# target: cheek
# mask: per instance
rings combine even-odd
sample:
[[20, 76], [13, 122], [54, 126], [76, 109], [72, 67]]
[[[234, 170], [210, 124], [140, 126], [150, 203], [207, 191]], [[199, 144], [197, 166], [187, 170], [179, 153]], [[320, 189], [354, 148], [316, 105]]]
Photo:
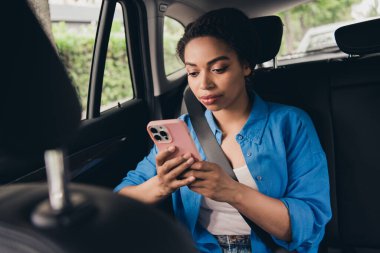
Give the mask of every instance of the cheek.
[[191, 90], [193, 93], [193, 94], [197, 94], [197, 85], [196, 85], [194, 80], [190, 80], [190, 78], [188, 78], [188, 85]]
[[229, 90], [234, 93], [237, 92], [238, 92], [239, 88], [237, 88], [241, 86], [245, 87], [245, 78], [239, 73], [240, 74], [233, 73], [235, 74], [229, 74], [220, 78], [219, 77], [219, 82], [220, 86], [223, 86], [224, 88]]
[[197, 77], [192, 77], [188, 76], [187, 79], [188, 85], [194, 94], [197, 94], [198, 91], [201, 90], [202, 82], [201, 78], [199, 76]]

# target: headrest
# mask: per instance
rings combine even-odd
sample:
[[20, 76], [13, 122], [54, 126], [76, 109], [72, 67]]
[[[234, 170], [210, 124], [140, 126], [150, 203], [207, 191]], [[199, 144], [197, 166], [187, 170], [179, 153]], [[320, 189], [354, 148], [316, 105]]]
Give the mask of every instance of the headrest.
[[59, 225], [51, 227], [40, 227], [35, 225], [32, 218], [37, 206], [48, 198], [47, 187], [42, 184], [12, 184], [14, 185], [3, 186], [0, 191], [0, 252], [15, 253], [37, 252], [44, 253], [59, 253], [63, 252], [72, 253], [129, 252], [147, 253], [154, 252], [177, 253], [193, 253], [197, 252], [189, 234], [181, 225], [152, 206], [145, 205], [132, 199], [115, 194], [108, 190], [97, 187], [75, 184], [68, 186], [71, 193], [86, 200], [82, 206], [66, 214], [62, 214]]
[[[75, 90], [71, 83], [55, 49], [41, 27], [26, 1], [7, 1], [4, 8], [11, 11], [3, 12], [2, 17], [8, 22], [1, 22], [3, 36], [2, 41], [4, 43], [2, 57], [3, 64], [1, 77], [0, 104], [1, 117], [0, 132], [0, 156], [9, 155], [38, 154], [45, 150], [58, 147], [66, 143], [69, 137], [79, 125], [81, 110]], [[18, 17], [14, 19], [14, 13], [18, 13]]]
[[335, 31], [335, 37], [338, 47], [344, 52], [348, 54], [362, 55], [367, 54], [380, 52], [380, 18], [371, 20], [359, 23], [348, 25], [340, 28]]
[[253, 27], [257, 32], [258, 36], [261, 41], [261, 45], [259, 58], [258, 63], [262, 63], [268, 61], [272, 59], [276, 56], [279, 51], [281, 45], [283, 30], [283, 25], [280, 17], [276, 16], [263, 16], [265, 17], [252, 18], [251, 23]]

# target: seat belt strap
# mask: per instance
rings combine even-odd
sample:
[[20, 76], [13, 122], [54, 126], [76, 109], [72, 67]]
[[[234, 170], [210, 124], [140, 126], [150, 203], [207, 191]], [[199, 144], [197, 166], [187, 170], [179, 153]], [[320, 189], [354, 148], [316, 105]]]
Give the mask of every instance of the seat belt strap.
[[208, 161], [213, 162], [217, 161], [218, 165], [224, 169], [227, 174], [235, 180], [237, 180], [236, 176], [230, 164], [210, 128], [204, 116], [204, 111], [202, 106], [196, 98], [192, 91], [188, 87], [184, 92], [186, 107], [188, 111], [190, 119], [199, 141], [207, 157]]

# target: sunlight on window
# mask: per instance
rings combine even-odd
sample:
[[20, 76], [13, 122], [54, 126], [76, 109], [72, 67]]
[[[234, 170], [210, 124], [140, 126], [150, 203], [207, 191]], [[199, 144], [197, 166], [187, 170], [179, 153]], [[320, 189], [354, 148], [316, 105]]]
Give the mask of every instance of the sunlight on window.
[[177, 43], [182, 36], [184, 32], [184, 28], [182, 24], [175, 20], [166, 16], [165, 15], [164, 22], [164, 32], [163, 36], [164, 38], [164, 53], [165, 71], [166, 75], [169, 75], [184, 67], [183, 63], [181, 61], [176, 54], [176, 49]]
[[281, 18], [284, 24], [284, 32], [282, 44], [278, 59], [288, 59], [300, 57], [310, 53], [317, 54], [315, 53], [334, 52], [339, 51], [336, 44], [334, 34], [335, 30], [342, 26], [357, 22], [363, 21], [380, 15], [380, 0], [349, 0], [341, 1], [319, 0], [300, 5], [290, 10], [278, 14]]

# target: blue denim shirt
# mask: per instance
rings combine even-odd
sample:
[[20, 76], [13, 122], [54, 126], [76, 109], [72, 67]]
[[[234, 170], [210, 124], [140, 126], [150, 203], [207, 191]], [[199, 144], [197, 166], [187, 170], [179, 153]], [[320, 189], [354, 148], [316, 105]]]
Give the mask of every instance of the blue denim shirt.
[[[291, 223], [292, 237], [291, 242], [286, 242], [273, 237], [274, 241], [282, 247], [299, 252], [317, 252], [319, 243], [323, 237], [325, 226], [331, 217], [331, 211], [329, 193], [329, 181], [327, 163], [325, 155], [312, 122], [308, 115], [298, 108], [264, 101], [257, 95], [253, 93], [253, 103], [250, 115], [245, 125], [236, 137], [250, 172], [256, 183], [260, 192], [268, 196], [281, 200], [288, 209]], [[189, 230], [200, 252], [222, 252], [215, 238], [197, 222], [202, 196], [192, 191], [185, 185], [172, 194], [174, 212], [176, 216]], [[124, 179], [114, 190], [118, 191], [126, 186], [141, 184], [156, 174], [155, 157], [158, 151], [154, 146], [149, 154], [140, 162], [135, 170], [130, 171]], [[252, 230], [251, 235], [251, 243], [253, 252], [271, 252]], [[221, 143], [222, 133], [215, 123], [211, 111], [206, 110], [205, 115], [209, 125], [218, 142]], [[198, 149], [203, 159], [207, 160], [196, 135], [187, 114], [180, 117], [186, 123]]]

